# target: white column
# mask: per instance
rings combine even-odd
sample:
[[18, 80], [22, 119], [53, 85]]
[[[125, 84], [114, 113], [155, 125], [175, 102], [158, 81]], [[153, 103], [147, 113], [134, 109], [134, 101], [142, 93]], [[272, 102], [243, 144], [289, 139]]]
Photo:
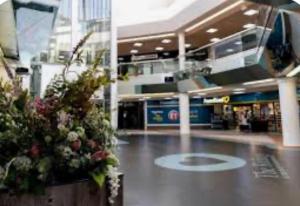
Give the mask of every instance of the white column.
[[281, 114], [282, 124], [283, 138], [283, 142], [284, 146], [300, 146], [300, 127], [299, 112], [299, 108], [297, 94], [297, 85], [296, 78], [283, 78], [278, 80], [279, 88], [280, 102]]
[[72, 0], [71, 4], [72, 6], [71, 15], [72, 19], [71, 24], [71, 45], [72, 49], [78, 44], [80, 39], [79, 28], [79, 0]]
[[110, 42], [111, 42], [110, 50], [111, 54], [110, 56], [111, 66], [111, 77], [115, 82], [111, 84], [110, 91], [110, 102], [111, 122], [113, 128], [117, 129], [118, 127], [118, 88], [117, 75], [118, 77], [117, 70], [118, 64], [117, 60], [118, 56], [117, 41], [117, 32], [116, 15], [116, 11], [117, 7], [116, 6], [117, 0], [111, 0], [111, 38]]
[[[179, 96], [179, 100], [180, 120], [180, 134], [182, 135], [186, 135], [190, 134], [190, 112], [189, 95], [186, 93], [180, 93]], [[182, 32], [178, 34], [178, 38], [179, 56], [179, 70], [185, 70], [185, 55], [186, 51], [185, 44], [185, 36], [184, 32]]]

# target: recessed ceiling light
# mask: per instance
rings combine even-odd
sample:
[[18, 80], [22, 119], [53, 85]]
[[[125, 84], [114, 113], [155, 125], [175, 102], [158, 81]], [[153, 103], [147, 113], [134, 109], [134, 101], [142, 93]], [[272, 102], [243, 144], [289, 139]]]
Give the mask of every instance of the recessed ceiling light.
[[143, 45], [144, 44], [140, 42], [136, 42], [135, 44], [134, 42], [134, 47], [142, 47]]
[[242, 41], [238, 41], [233, 44], [237, 45], [241, 45], [242, 43]]
[[235, 50], [231, 49], [227, 49], [226, 51], [229, 53], [233, 52]]
[[165, 49], [162, 47], [156, 47], [155, 50], [158, 51], [163, 51]]
[[140, 51], [134, 49], [129, 52], [132, 54], [136, 54]]
[[247, 24], [246, 23], [243, 27], [243, 28], [248, 29], [256, 27], [256, 25], [251, 23]]
[[220, 40], [220, 38], [213, 38], [209, 40], [214, 43], [216, 42], [219, 42]]
[[163, 39], [162, 42], [164, 44], [168, 44], [172, 42], [172, 40], [168, 39]]
[[257, 10], [251, 9], [246, 11], [245, 10], [244, 15], [248, 16], [252, 16], [257, 14], [260, 12]]
[[190, 48], [192, 45], [188, 43], [186, 45], [185, 43], [185, 48]]
[[214, 33], [218, 31], [219, 30], [215, 28], [211, 28], [206, 31], [208, 33]]
[[167, 97], [163, 99], [167, 100], [171, 100], [173, 98]]

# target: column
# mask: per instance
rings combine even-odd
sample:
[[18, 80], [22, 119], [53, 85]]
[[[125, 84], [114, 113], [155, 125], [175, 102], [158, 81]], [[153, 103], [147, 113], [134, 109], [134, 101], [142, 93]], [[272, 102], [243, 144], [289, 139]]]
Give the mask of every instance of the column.
[[116, 13], [116, 6], [117, 0], [111, 0], [111, 38], [110, 40], [111, 44], [110, 49], [111, 73], [111, 77], [115, 82], [111, 84], [110, 89], [110, 103], [111, 123], [113, 128], [116, 129], [118, 128], [118, 84], [117, 79], [118, 73], [117, 69], [118, 65], [117, 58], [118, 58], [117, 41], [117, 34]]
[[78, 44], [80, 39], [79, 28], [79, 0], [72, 0], [71, 3], [72, 7], [71, 14], [71, 47], [72, 51], [74, 47]]
[[300, 127], [299, 112], [299, 108], [297, 94], [297, 83], [296, 78], [283, 78], [278, 80], [279, 88], [280, 102], [281, 114], [282, 124], [283, 138], [283, 142], [284, 146], [300, 146]]
[[[180, 120], [180, 134], [182, 135], [186, 135], [190, 134], [190, 112], [189, 95], [186, 93], [180, 93], [179, 96], [179, 100]], [[185, 43], [185, 36], [184, 32], [182, 32], [178, 34], [178, 38], [179, 56], [179, 70], [185, 70], [185, 50], [186, 52]]]

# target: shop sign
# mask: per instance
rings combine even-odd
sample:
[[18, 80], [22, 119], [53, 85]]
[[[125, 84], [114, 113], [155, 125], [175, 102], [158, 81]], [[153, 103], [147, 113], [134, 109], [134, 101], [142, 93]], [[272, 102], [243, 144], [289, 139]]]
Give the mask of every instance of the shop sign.
[[205, 103], [203, 104], [226, 104], [230, 102], [230, 96], [225, 96], [223, 97], [207, 98], [205, 98], [203, 102]]

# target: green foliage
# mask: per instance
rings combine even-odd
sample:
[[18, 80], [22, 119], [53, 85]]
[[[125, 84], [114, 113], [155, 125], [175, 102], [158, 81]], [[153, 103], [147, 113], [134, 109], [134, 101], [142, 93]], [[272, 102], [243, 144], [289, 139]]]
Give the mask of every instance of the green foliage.
[[91, 99], [94, 93], [101, 88], [111, 83], [109, 72], [99, 68], [103, 52], [99, 52], [94, 63], [74, 80], [67, 80], [66, 76], [71, 65], [81, 59], [82, 47], [91, 35], [90, 32], [76, 47], [62, 74], [55, 77], [48, 86], [43, 99], [37, 98], [33, 100], [29, 97], [28, 92], [21, 89], [18, 79], [12, 85], [0, 80], [0, 184], [14, 193], [20, 194], [24, 193], [43, 194], [46, 186], [57, 182], [74, 181], [78, 179], [90, 177], [99, 185], [103, 185], [109, 166], [117, 167], [119, 163], [117, 158], [113, 153], [115, 142], [115, 132], [102, 108], [96, 105]]

